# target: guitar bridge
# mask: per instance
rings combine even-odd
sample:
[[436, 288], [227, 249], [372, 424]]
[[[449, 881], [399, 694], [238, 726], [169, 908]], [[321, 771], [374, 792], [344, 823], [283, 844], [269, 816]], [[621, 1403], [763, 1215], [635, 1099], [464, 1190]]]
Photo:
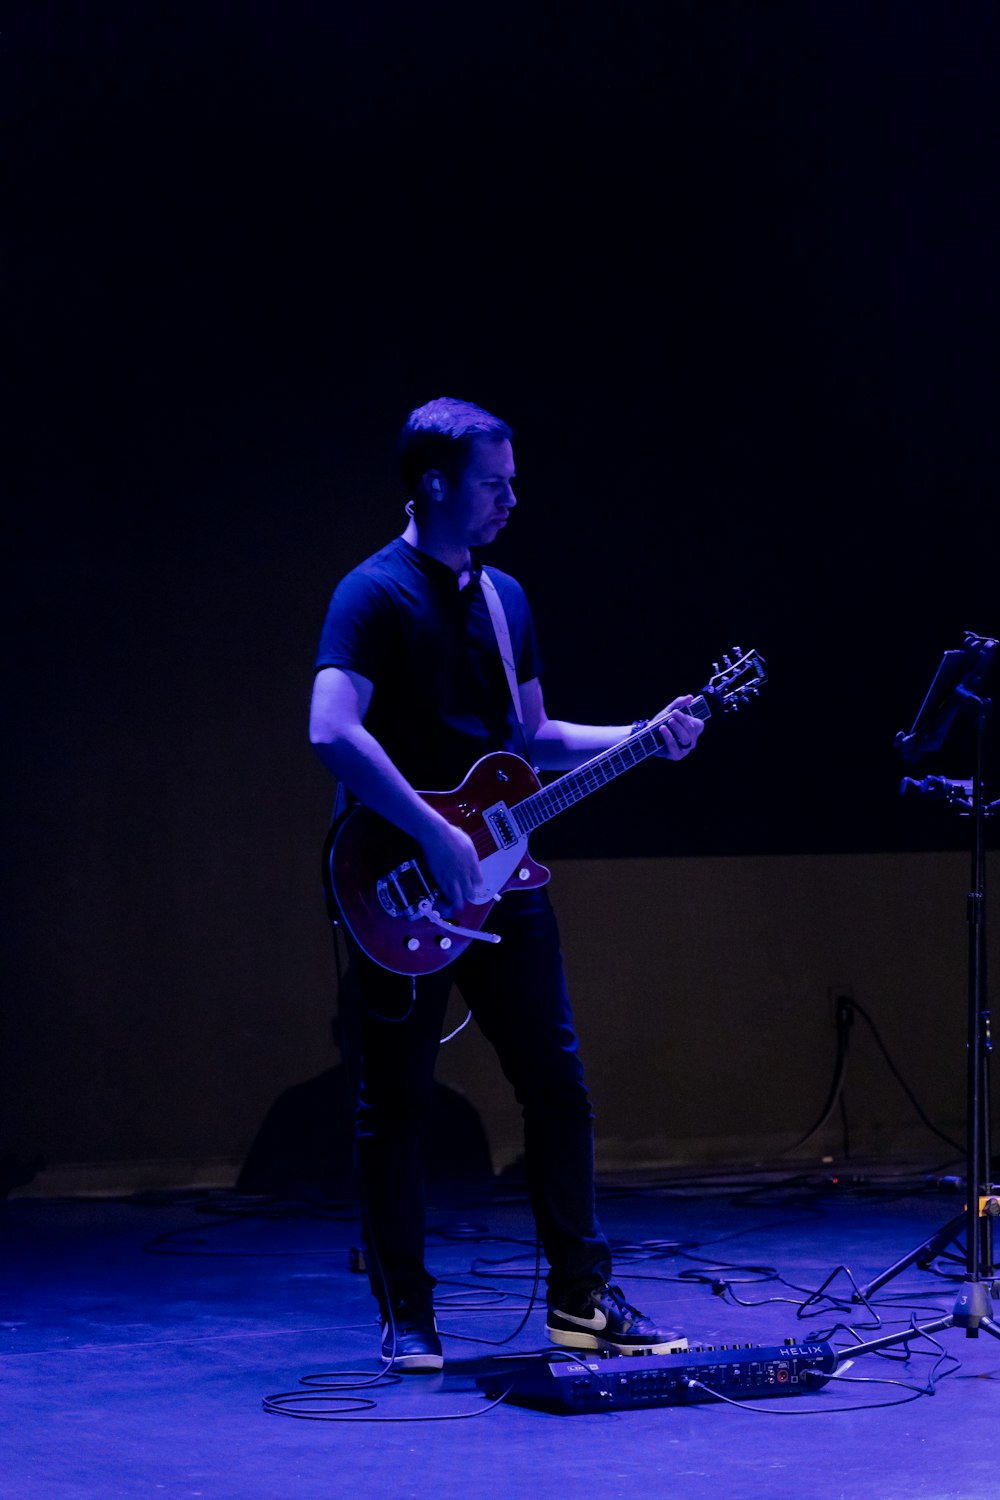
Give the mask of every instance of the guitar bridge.
[[416, 860], [406, 860], [377, 881], [376, 888], [379, 903], [390, 917], [403, 917], [413, 920], [419, 916], [421, 903], [432, 902], [439, 893], [428, 884]]

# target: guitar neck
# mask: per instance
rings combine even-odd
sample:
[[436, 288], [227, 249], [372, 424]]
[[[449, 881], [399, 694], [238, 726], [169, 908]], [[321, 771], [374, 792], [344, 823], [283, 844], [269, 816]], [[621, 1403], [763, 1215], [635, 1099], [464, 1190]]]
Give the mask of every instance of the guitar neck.
[[[666, 715], [665, 711], [642, 730], [598, 755], [517, 803], [510, 809], [521, 833], [526, 834], [653, 755], [664, 746], [658, 726]], [[708, 720], [712, 711], [705, 697], [698, 696], [684, 709], [685, 713], [702, 720]]]

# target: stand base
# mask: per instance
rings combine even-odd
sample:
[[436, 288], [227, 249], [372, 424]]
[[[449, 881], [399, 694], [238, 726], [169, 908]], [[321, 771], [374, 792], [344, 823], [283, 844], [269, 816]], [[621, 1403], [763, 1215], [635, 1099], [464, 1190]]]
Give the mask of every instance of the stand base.
[[914, 1326], [902, 1332], [888, 1334], [874, 1340], [843, 1350], [843, 1358], [850, 1358], [909, 1341], [921, 1334], [932, 1334], [954, 1327], [964, 1327], [967, 1338], [977, 1338], [981, 1330], [1000, 1341], [1000, 1324], [991, 1316], [993, 1299], [1000, 1298], [1000, 1282], [976, 1281], [963, 1284], [951, 1314], [927, 1324]]

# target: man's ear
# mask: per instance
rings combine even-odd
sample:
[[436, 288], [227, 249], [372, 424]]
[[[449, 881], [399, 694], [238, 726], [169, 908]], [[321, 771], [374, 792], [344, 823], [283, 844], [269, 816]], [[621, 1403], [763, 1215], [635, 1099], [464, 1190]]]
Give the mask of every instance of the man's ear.
[[436, 470], [427, 470], [423, 476], [423, 480], [426, 491], [432, 499], [441, 499], [444, 492], [444, 486], [441, 474]]

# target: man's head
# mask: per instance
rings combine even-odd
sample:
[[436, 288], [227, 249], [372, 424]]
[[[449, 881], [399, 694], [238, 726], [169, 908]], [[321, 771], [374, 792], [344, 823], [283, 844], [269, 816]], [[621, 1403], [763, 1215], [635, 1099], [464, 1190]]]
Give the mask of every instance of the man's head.
[[456, 484], [460, 481], [477, 439], [484, 437], [496, 441], [511, 441], [512, 431], [507, 424], [487, 411], [471, 403], [448, 397], [440, 397], [414, 410], [402, 428], [397, 447], [401, 476], [410, 500], [417, 504], [438, 494], [442, 482]]

